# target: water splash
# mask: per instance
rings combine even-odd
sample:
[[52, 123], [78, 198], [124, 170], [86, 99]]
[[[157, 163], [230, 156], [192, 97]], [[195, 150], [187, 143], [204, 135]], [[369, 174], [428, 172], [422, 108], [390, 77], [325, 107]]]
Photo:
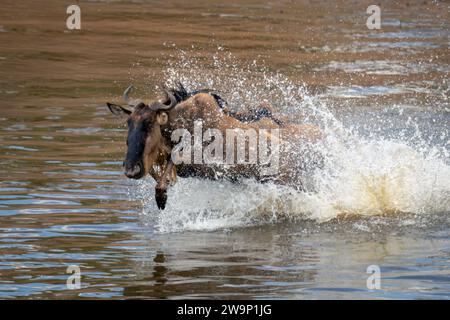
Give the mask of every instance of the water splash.
[[227, 52], [220, 50], [210, 61], [190, 57], [182, 51], [167, 69], [168, 78], [167, 85], [180, 81], [190, 89], [206, 87], [222, 91], [232, 108], [243, 109], [263, 101], [269, 102], [277, 108], [279, 112], [297, 122], [315, 123], [325, 131], [325, 138], [317, 147], [324, 156], [324, 167], [315, 171], [309, 178], [314, 191], [300, 192], [288, 187], [271, 184], [261, 184], [251, 180], [244, 180], [237, 184], [224, 181], [207, 181], [196, 179], [180, 179], [170, 191], [168, 204], [165, 211], [158, 211], [153, 200], [154, 183], [149, 179], [139, 182], [139, 192], [134, 194], [143, 200], [144, 207], [142, 216], [151, 220], [159, 232], [173, 232], [189, 230], [209, 230], [242, 227], [287, 221], [311, 220], [320, 223], [338, 218], [382, 216], [407, 213], [420, 216], [450, 213], [450, 179], [448, 126], [436, 127], [440, 132], [431, 136], [440, 136], [439, 144], [423, 137], [421, 133], [419, 120], [414, 121], [400, 110], [399, 114], [405, 117], [406, 126], [394, 131], [390, 116], [378, 116], [374, 119], [380, 123], [379, 128], [387, 128], [385, 132], [370, 132], [364, 135], [358, 129], [371, 119], [359, 120], [350, 126], [344, 125], [336, 116], [332, 106], [326, 105], [316, 97], [309, 94], [306, 86], [259, 66], [255, 61], [244, 65]]

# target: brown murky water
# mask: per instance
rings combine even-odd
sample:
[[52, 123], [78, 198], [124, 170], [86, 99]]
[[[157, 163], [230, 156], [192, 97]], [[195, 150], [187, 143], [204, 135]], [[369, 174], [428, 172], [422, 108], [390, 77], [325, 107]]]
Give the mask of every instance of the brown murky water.
[[[449, 137], [449, 74], [450, 70], [448, 1], [382, 1], [382, 30], [368, 30], [366, 9], [372, 1], [158, 1], [78, 1], [82, 17], [82, 30], [66, 31], [66, 3], [59, 1], [3, 1], [0, 12], [0, 265], [0, 298], [368, 298], [450, 298], [450, 232]], [[280, 85], [285, 93], [301, 83], [309, 90], [306, 98], [324, 106], [346, 127], [356, 130], [362, 148], [352, 147], [344, 152], [352, 165], [343, 168], [341, 180], [327, 180], [315, 195], [269, 194], [269, 187], [183, 180], [174, 192], [168, 212], [161, 213], [154, 207], [151, 180], [140, 182], [126, 180], [121, 171], [126, 128], [106, 111], [105, 101], [118, 100], [123, 89], [131, 82], [138, 87], [136, 96], [156, 97], [155, 87], [177, 75], [193, 81], [187, 85], [214, 84], [232, 101], [246, 98], [233, 91], [241, 75], [235, 68], [217, 68], [215, 58], [226, 64], [229, 52], [234, 62], [261, 81], [265, 74], [282, 75], [287, 82]], [[70, 290], [66, 285], [68, 265], [78, 265], [81, 271], [81, 289]], [[381, 289], [367, 289], [367, 266], [378, 265], [381, 270]], [[296, 119], [295, 105], [284, 104], [269, 90], [260, 95], [285, 108]], [[380, 184], [362, 189], [350, 173], [357, 172]], [[397, 145], [362, 143], [373, 136], [405, 141]], [[391, 184], [390, 167], [407, 173], [401, 183]], [[408, 148], [429, 156], [419, 157]]]

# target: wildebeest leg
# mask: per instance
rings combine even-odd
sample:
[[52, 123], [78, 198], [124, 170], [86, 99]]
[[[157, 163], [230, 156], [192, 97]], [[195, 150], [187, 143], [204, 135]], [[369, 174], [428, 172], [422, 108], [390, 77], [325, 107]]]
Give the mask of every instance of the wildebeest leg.
[[152, 178], [154, 178], [155, 181], [159, 181], [160, 177], [160, 175], [155, 171], [153, 167], [152, 166], [149, 170], [149, 173]]
[[173, 161], [169, 160], [167, 165], [157, 184], [155, 188], [155, 198], [157, 205], [159, 209], [164, 210], [167, 200], [167, 193], [168, 181], [174, 167]]

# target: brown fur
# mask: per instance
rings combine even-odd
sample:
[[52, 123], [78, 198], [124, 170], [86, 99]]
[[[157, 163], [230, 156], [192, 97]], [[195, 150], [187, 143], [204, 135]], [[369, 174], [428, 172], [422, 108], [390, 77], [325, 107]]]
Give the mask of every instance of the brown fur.
[[[203, 129], [215, 128], [221, 131], [225, 142], [227, 129], [235, 128], [244, 129], [253, 129], [257, 132], [261, 129], [280, 129], [281, 148], [280, 153], [280, 168], [278, 176], [274, 177], [274, 181], [285, 184], [296, 185], [301, 177], [301, 173], [296, 170], [298, 159], [302, 155], [294, 154], [287, 149], [292, 145], [315, 143], [322, 138], [322, 133], [318, 127], [310, 124], [297, 125], [293, 124], [285, 124], [280, 126], [270, 119], [264, 118], [259, 121], [246, 123], [240, 121], [230, 116], [219, 108], [211, 95], [204, 93], [200, 93], [179, 104], [169, 112], [169, 126], [173, 129], [183, 128], [193, 132], [194, 120], [203, 119]], [[228, 175], [237, 177], [242, 176], [249, 177], [260, 178], [257, 174], [258, 169], [251, 165], [236, 165], [229, 167]], [[205, 167], [205, 175], [208, 176], [207, 171]], [[200, 165], [190, 165], [198, 167]], [[198, 170], [202, 171], [202, 167]]]

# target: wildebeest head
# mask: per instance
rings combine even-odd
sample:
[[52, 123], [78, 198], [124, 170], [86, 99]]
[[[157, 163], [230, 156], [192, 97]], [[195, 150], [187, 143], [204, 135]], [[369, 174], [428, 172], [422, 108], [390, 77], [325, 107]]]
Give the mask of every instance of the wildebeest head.
[[[156, 101], [146, 104], [141, 102], [135, 105], [129, 105], [125, 107], [115, 104], [107, 103], [109, 110], [115, 115], [127, 117], [128, 132], [127, 141], [127, 151], [125, 160], [123, 164], [125, 173], [128, 178], [136, 179], [140, 179], [153, 170], [153, 166], [163, 166], [168, 154], [170, 154], [170, 149], [166, 140], [162, 135], [161, 128], [168, 124], [168, 111], [176, 105], [177, 101], [173, 94], [165, 90], [166, 98], [160, 101]], [[124, 100], [128, 103], [128, 96], [132, 89], [131, 85], [124, 93]]]

